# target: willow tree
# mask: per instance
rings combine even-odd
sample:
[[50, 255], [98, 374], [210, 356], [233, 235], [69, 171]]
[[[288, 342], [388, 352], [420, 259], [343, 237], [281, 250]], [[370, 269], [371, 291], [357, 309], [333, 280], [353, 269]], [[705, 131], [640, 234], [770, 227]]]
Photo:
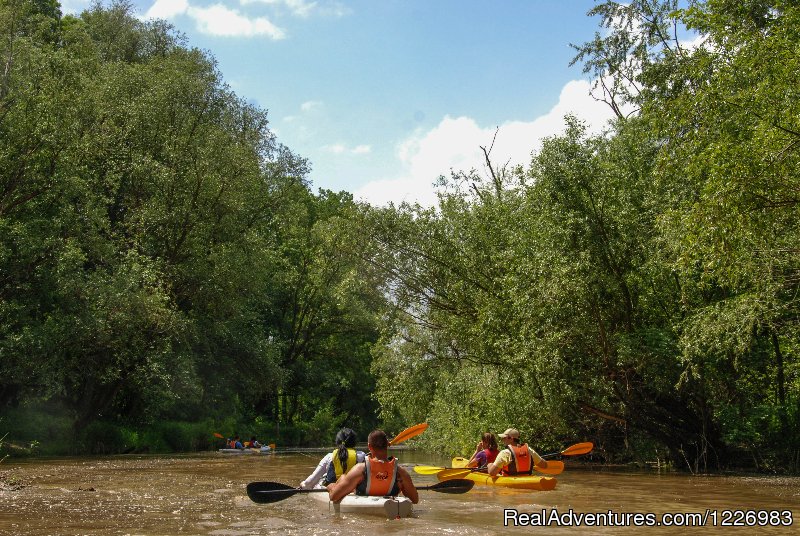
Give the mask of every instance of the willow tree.
[[[602, 78], [604, 95], [635, 106], [652, 128], [652, 139], [658, 140], [659, 149], [653, 177], [668, 207], [659, 218], [663, 242], [680, 288], [681, 319], [674, 327], [680, 338], [682, 375], [677, 387], [697, 392], [728, 445], [749, 450], [759, 465], [766, 445], [788, 448], [796, 440], [798, 395], [796, 354], [798, 269], [797, 242], [797, 98], [795, 94], [798, 10], [792, 2], [732, 1], [695, 2], [684, 11], [671, 1], [635, 1], [625, 5], [607, 1], [593, 10], [611, 31], [578, 49], [588, 71]], [[691, 42], [680, 40], [681, 26], [693, 32]], [[702, 458], [721, 454], [708, 450]]]

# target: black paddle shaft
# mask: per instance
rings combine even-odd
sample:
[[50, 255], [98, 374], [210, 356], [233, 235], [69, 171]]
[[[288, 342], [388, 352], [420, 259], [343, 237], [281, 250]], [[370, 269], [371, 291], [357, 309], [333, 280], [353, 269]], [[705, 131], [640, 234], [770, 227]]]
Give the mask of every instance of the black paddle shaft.
[[[328, 492], [326, 488], [301, 489], [277, 482], [252, 482], [247, 485], [247, 495], [254, 502], [264, 504], [281, 501], [298, 493]], [[467, 493], [474, 486], [475, 482], [465, 479], [454, 479], [437, 483], [433, 485], [418, 487], [417, 490], [427, 490], [453, 494]]]

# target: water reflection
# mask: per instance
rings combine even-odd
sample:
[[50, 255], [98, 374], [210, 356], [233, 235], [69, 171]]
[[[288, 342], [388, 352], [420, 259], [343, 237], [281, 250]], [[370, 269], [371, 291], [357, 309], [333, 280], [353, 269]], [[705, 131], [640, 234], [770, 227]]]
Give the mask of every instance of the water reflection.
[[[214, 453], [186, 456], [6, 461], [2, 467], [19, 475], [28, 485], [19, 491], [0, 491], [0, 534], [28, 535], [77, 534], [107, 535], [128, 534], [157, 535], [192, 534], [227, 535], [280, 534], [405, 534], [409, 533], [492, 534], [504, 532], [548, 534], [629, 534], [650, 529], [627, 527], [503, 527], [504, 512], [514, 510], [521, 514], [568, 513], [658, 514], [681, 512], [716, 512], [719, 524], [723, 510], [790, 511], [795, 529], [800, 521], [800, 478], [787, 478], [674, 475], [581, 470], [567, 466], [554, 492], [535, 492], [477, 487], [463, 496], [424, 491], [413, 518], [397, 520], [353, 514], [332, 515], [324, 504], [300, 494], [277, 503], [258, 505], [249, 501], [244, 492], [246, 483], [256, 480], [271, 480], [295, 485], [312, 470], [325, 450], [258, 456], [227, 456]], [[401, 451], [401, 462], [446, 465], [448, 460], [421, 452]], [[698, 529], [660, 527], [658, 534], [681, 534]], [[790, 527], [758, 527], [758, 533], [788, 533]], [[436, 483], [435, 476], [411, 475], [419, 485]]]

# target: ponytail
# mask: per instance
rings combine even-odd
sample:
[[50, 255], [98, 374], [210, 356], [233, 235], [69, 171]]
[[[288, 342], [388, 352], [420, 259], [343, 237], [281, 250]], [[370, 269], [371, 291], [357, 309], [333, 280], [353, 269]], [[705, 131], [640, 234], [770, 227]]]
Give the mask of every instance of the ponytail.
[[343, 471], [343, 475], [349, 469], [347, 465], [348, 457], [348, 449], [355, 447], [356, 441], [356, 433], [351, 429], [347, 428], [343, 428], [337, 433], [336, 440], [337, 451], [336, 455], [340, 461]]

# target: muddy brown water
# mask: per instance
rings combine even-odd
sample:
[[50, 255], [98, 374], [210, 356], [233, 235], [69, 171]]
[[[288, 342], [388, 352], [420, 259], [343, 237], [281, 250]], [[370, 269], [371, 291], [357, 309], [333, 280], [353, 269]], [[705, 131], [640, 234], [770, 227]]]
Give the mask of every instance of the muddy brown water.
[[[0, 467], [7, 476], [9, 471], [27, 485], [19, 490], [0, 489], [0, 535], [185, 535], [331, 534], [352, 535], [398, 534], [584, 534], [679, 534], [734, 531], [738, 534], [798, 534], [800, 526], [800, 478], [737, 476], [704, 476], [588, 470], [567, 466], [555, 490], [547, 492], [524, 491], [478, 486], [465, 495], [450, 495], [424, 490], [411, 518], [397, 520], [359, 514], [335, 514], [307, 495], [297, 495], [273, 504], [254, 504], [245, 496], [247, 482], [271, 480], [295, 485], [311, 471], [325, 451], [290, 452], [267, 455], [227, 455], [214, 453], [180, 456], [128, 456], [97, 458], [66, 458], [42, 460], [6, 460]], [[404, 464], [447, 464], [443, 458], [416, 451], [396, 452]], [[418, 485], [434, 484], [436, 477], [410, 473]], [[666, 519], [684, 526], [646, 526]]]

